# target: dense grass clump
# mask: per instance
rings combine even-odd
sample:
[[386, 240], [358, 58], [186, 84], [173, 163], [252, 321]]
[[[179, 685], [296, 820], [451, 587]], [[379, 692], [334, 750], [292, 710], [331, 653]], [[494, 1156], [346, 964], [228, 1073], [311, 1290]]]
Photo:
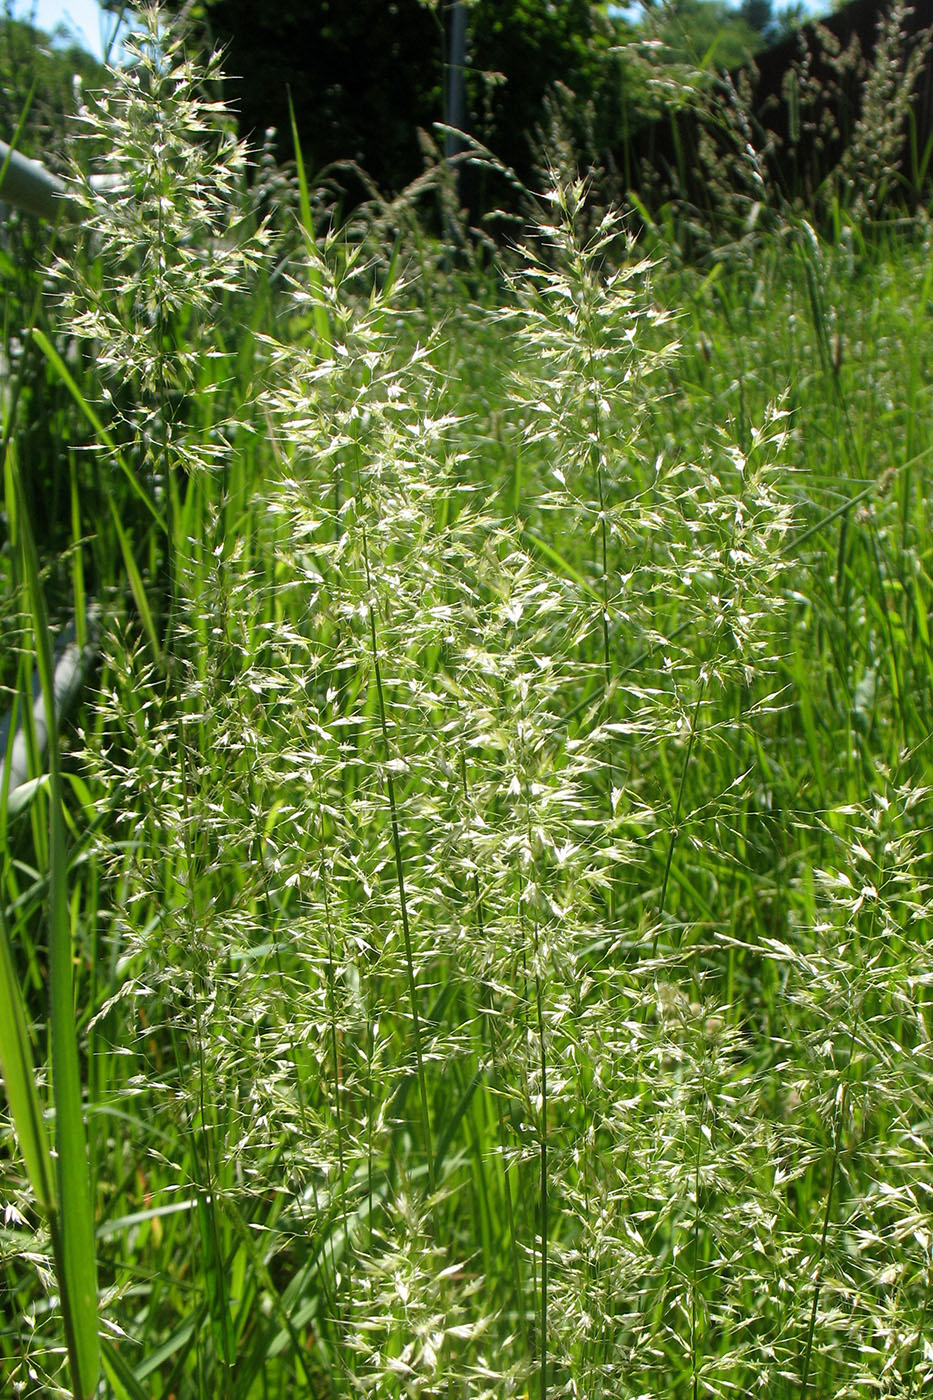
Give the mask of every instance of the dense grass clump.
[[[556, 179], [519, 249], [462, 279], [420, 234], [383, 245], [362, 226], [322, 234], [301, 171], [294, 219], [273, 239], [245, 182], [245, 158], [182, 49], [152, 18], [128, 68], [81, 118], [94, 143], [110, 133], [112, 198], [102, 205], [76, 163], [77, 250], [56, 262], [5, 411], [4, 678], [21, 714], [47, 623], [97, 599], [100, 667], [76, 729], [51, 736], [52, 774], [0, 805], [4, 1003], [19, 1032], [1, 1044], [12, 1116], [4, 1120], [0, 1374], [11, 1395], [91, 1394], [99, 1330], [105, 1393], [122, 1397], [451, 1396], [921, 1395], [930, 1381], [929, 735], [931, 731], [929, 400], [922, 357], [932, 262], [924, 218], [890, 236], [847, 221], [829, 243], [789, 214], [773, 237], [697, 270], [630, 236], [622, 215], [591, 213], [582, 182]], [[36, 569], [16, 454], [45, 382], [56, 398], [71, 547]], [[59, 1238], [80, 1229], [88, 1195], [96, 1242], [97, 1300], [69, 1288]], [[88, 1137], [55, 1182], [45, 1139], [67, 1111]]]

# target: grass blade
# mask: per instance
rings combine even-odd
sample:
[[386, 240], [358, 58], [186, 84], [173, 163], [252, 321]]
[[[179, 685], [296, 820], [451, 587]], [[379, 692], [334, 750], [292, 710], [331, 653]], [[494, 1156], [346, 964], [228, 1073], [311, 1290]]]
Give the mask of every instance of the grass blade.
[[51, 1071], [55, 1106], [55, 1140], [57, 1155], [57, 1212], [52, 1215], [52, 1234], [74, 1392], [84, 1400], [96, 1391], [100, 1367], [97, 1327], [97, 1284], [92, 1209], [75, 1019], [71, 928], [68, 899], [63, 798], [58, 731], [54, 702], [54, 669], [49, 626], [36, 551], [15, 460], [11, 464], [19, 506], [18, 521], [19, 543], [35, 638], [37, 660], [48, 731], [49, 792], [49, 906]]
[[[312, 244], [314, 240], [314, 233], [308, 183], [290, 91], [288, 97], [289, 110], [299, 189], [299, 209], [301, 222], [307, 239]], [[327, 312], [321, 295], [322, 287], [320, 274], [313, 261], [309, 261], [308, 274], [312, 289], [315, 294], [313, 314], [316, 333], [323, 346], [330, 348], [332, 344], [331, 332]]]
[[40, 328], [32, 327], [32, 337], [69, 391], [81, 411], [93, 428], [101, 443], [111, 451], [117, 464], [129, 483], [134, 493], [144, 504], [156, 523], [163, 532], [167, 532], [166, 522], [138, 481], [94, 409], [84, 396], [55, 347]]
[[108, 1381], [117, 1400], [148, 1400], [148, 1393], [142, 1386], [125, 1360], [112, 1343], [104, 1342], [102, 1353], [103, 1366]]
[[17, 1140], [36, 1199], [46, 1214], [51, 1215], [55, 1208], [52, 1162], [35, 1077], [22, 992], [14, 967], [5, 923], [0, 920], [0, 1063]]
[[163, 664], [164, 656], [140, 572], [134, 557], [130, 540], [123, 526], [113, 499], [109, 498], [108, 502], [126, 572], [147, 640], [159, 665]]

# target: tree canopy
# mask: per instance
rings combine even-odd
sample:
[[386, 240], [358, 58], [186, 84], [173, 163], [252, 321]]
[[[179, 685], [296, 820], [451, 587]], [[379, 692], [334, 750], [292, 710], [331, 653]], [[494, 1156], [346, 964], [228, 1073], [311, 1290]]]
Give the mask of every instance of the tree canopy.
[[[424, 158], [418, 135], [443, 119], [448, 5], [418, 0], [306, 0], [258, 7], [249, 0], [203, 0], [187, 12], [208, 38], [226, 47], [230, 89], [243, 133], [259, 139], [270, 125], [279, 131], [281, 152], [288, 153], [290, 92], [306, 163], [319, 171], [334, 162], [356, 161], [383, 191], [396, 191], [421, 173]], [[467, 101], [470, 130], [525, 179], [532, 167], [532, 138], [546, 92], [559, 81], [586, 100], [600, 99], [613, 71], [605, 60], [616, 34], [602, 7], [583, 0], [474, 0], [469, 5], [469, 45], [467, 57]]]
[[[338, 163], [355, 163], [385, 193], [397, 192], [422, 172], [425, 158], [418, 132], [430, 132], [445, 115], [449, 23], [455, 0], [283, 0], [259, 7], [250, 0], [199, 0], [184, 11], [206, 40], [227, 49], [228, 96], [237, 111], [241, 133], [259, 142], [269, 127], [277, 128], [279, 156], [291, 156], [289, 94], [307, 167], [317, 173]], [[607, 163], [631, 126], [650, 109], [633, 42], [647, 37], [657, 42], [658, 64], [732, 67], [746, 60], [776, 29], [773, 0], [744, 0], [737, 11], [721, 0], [645, 0], [640, 19], [594, 0], [464, 0], [469, 18], [466, 69], [467, 129], [528, 184], [536, 180], [536, 135], [546, 123], [546, 97], [562, 93], [561, 112], [570, 144], [587, 159]], [[344, 165], [340, 177], [354, 197], [354, 178]]]
[[25, 155], [46, 157], [59, 146], [63, 139], [66, 115], [75, 108], [75, 77], [90, 87], [102, 84], [105, 72], [101, 64], [65, 35], [50, 36], [30, 23], [7, 16], [0, 16], [0, 139], [10, 141], [25, 112], [25, 122], [17, 145]]

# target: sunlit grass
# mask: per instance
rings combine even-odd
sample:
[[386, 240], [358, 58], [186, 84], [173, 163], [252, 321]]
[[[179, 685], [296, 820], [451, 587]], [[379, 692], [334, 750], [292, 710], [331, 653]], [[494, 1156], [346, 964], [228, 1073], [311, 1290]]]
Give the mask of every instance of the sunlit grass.
[[[37, 1107], [47, 1096], [47, 973], [62, 987], [69, 946], [96, 1239], [103, 1374], [118, 1397], [454, 1396], [920, 1395], [929, 1381], [928, 737], [930, 732], [929, 396], [923, 358], [931, 259], [924, 221], [894, 242], [848, 224], [828, 243], [798, 219], [714, 271], [671, 265], [662, 243], [633, 245], [621, 218], [590, 216], [582, 184], [557, 181], [522, 249], [492, 273], [459, 278], [423, 238], [388, 249], [356, 229], [315, 238], [311, 191], [299, 182], [300, 226], [266, 249], [243, 180], [242, 154], [197, 100], [193, 67], [144, 45], [149, 82], [118, 87], [104, 116], [127, 201], [93, 209], [93, 238], [56, 273], [61, 302], [44, 301], [23, 378], [15, 430], [28, 438], [39, 364], [59, 404], [69, 552], [46, 577], [1, 554], [4, 618], [28, 619], [2, 670], [25, 712], [45, 595], [61, 617], [96, 597], [102, 610], [100, 666], [77, 729], [63, 736], [61, 773], [7, 820], [0, 878], [13, 977], [0, 978], [12, 1025], [1, 1043], [14, 1124], [5, 1130], [1, 1377], [12, 1394], [76, 1394], [66, 1362], [70, 1304], [46, 1229], [54, 1205]], [[160, 92], [209, 143], [192, 147], [178, 120], [155, 156], [146, 144]], [[96, 441], [75, 463], [65, 442]]]

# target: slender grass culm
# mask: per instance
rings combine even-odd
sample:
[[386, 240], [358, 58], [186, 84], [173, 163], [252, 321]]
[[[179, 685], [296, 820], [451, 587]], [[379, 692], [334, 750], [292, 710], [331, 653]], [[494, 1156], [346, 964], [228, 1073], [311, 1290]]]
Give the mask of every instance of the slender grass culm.
[[[95, 598], [100, 615], [100, 664], [75, 728], [63, 725], [17, 816], [0, 796], [0, 1050], [8, 1113], [0, 1122], [0, 1390], [11, 1395], [166, 1400], [554, 1400], [558, 1398], [920, 1396], [930, 1387], [931, 1179], [929, 1010], [931, 635], [928, 394], [921, 362], [932, 238], [922, 215], [903, 236], [871, 229], [853, 195], [831, 239], [789, 212], [702, 267], [664, 249], [664, 210], [635, 239], [623, 212], [597, 210], [587, 181], [556, 176], [515, 245], [463, 280], [424, 227], [384, 243], [394, 212], [325, 218], [305, 161], [252, 191], [243, 150], [184, 38], [151, 11], [106, 91], [81, 108], [72, 189], [85, 228], [44, 289], [7, 451], [0, 573], [1, 676], [27, 729], [34, 656], [49, 692], [52, 623]], [[67, 554], [38, 557], [20, 455], [41, 393], [59, 393]], [[256, 205], [274, 183], [290, 200], [264, 224]], [[86, 167], [101, 164], [113, 183], [104, 205]], [[31, 322], [11, 293], [4, 325]]]
[[14, 977], [5, 920], [2, 930], [4, 999], [8, 1018], [0, 1057], [18, 1137], [33, 1189], [48, 1223], [74, 1397], [86, 1400], [96, 1392], [100, 1368], [97, 1328], [97, 1283], [90, 1182], [73, 993], [73, 944], [69, 903], [64, 802], [50, 630], [38, 559], [12, 444], [7, 440], [4, 470], [33, 634], [45, 716], [49, 775], [47, 913], [49, 961], [49, 1054], [55, 1115], [54, 1164], [50, 1154], [36, 1089], [21, 997]]

